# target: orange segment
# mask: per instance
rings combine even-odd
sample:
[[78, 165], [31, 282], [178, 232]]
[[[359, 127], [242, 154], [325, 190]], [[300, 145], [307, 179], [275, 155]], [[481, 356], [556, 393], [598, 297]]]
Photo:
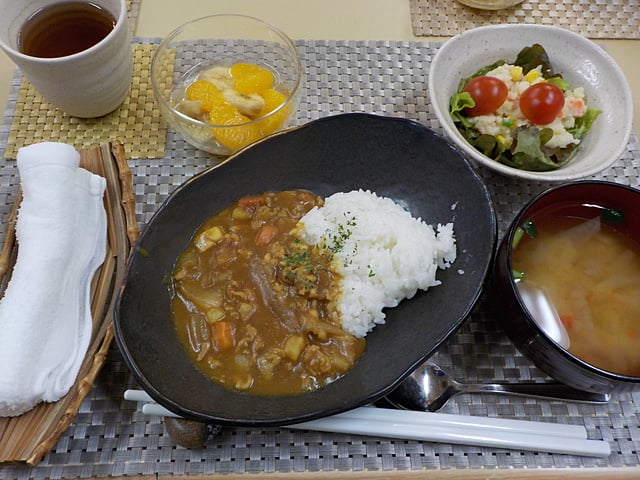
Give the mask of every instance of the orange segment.
[[242, 94], [260, 93], [265, 90], [273, 87], [274, 79], [272, 72], [267, 69], [254, 64], [244, 63], [238, 63], [231, 66], [230, 71], [232, 77], [234, 81], [234, 89]]
[[202, 110], [209, 112], [217, 106], [225, 102], [224, 101], [223, 93], [210, 82], [203, 80], [197, 80], [189, 85], [186, 91], [186, 99], [194, 101], [202, 101]]
[[[269, 117], [259, 122], [259, 126], [264, 135], [271, 134], [280, 128], [289, 116], [291, 112], [291, 104], [285, 106], [280, 110]], [[280, 107], [287, 99], [286, 95], [274, 89], [267, 89], [261, 94], [265, 101], [265, 106], [260, 116], [264, 116]]]
[[265, 69], [264, 68], [252, 63], [246, 63], [240, 62], [232, 65], [229, 70], [232, 77], [236, 78], [248, 76], [253, 75]]
[[[214, 128], [212, 130], [213, 134], [220, 144], [233, 151], [238, 150], [260, 139], [262, 134], [255, 124], [241, 125], [251, 121], [251, 119], [239, 113], [237, 109], [231, 104], [226, 103], [213, 109], [210, 114], [210, 122], [219, 125], [228, 125], [228, 127]], [[232, 128], [233, 124], [238, 126]]]
[[255, 124], [235, 127], [219, 128], [214, 129], [214, 134], [219, 143], [234, 152], [244, 147], [253, 143], [262, 138], [262, 134]]
[[240, 114], [235, 106], [227, 102], [222, 102], [222, 103], [213, 107], [209, 114], [209, 122], [213, 124], [220, 125], [240, 124], [249, 121], [248, 118]]

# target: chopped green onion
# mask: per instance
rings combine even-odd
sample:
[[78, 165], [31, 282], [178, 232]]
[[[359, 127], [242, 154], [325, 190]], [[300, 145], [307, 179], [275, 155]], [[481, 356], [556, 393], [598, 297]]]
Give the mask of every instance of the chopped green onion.
[[532, 220], [526, 220], [522, 225], [523, 230], [532, 238], [536, 238], [538, 234], [537, 228], [536, 227]]
[[524, 230], [520, 227], [517, 227], [516, 231], [515, 231], [512, 243], [512, 249], [516, 249], [519, 244], [524, 234]]
[[616, 224], [620, 224], [624, 223], [625, 219], [624, 214], [622, 211], [611, 208], [603, 208], [601, 212], [601, 220], [610, 223]]
[[512, 276], [514, 280], [519, 281], [524, 280], [525, 276], [525, 273], [522, 271], [516, 269], [512, 269]]

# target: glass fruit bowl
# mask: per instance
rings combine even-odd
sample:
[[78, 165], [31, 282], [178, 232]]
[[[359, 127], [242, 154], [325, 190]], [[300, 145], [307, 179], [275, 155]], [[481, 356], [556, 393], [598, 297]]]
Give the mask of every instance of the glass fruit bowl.
[[179, 26], [164, 39], [157, 49], [151, 64], [152, 87], [162, 113], [169, 125], [194, 147], [218, 155], [227, 156], [265, 137], [290, 125], [298, 105], [302, 80], [302, 70], [299, 55], [291, 39], [275, 27], [259, 19], [242, 15], [224, 14], [204, 17]]

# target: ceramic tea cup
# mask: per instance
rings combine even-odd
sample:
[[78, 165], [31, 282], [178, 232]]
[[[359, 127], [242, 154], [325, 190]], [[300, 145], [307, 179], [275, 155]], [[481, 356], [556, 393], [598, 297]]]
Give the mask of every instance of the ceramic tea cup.
[[[75, 0], [71, 1], [49, 0], [0, 0], [0, 46], [18, 67], [33, 86], [49, 103], [70, 115], [85, 118], [100, 117], [113, 111], [125, 100], [130, 88], [133, 66], [133, 60], [127, 16], [126, 0]], [[61, 40], [65, 25], [69, 26], [72, 33], [66, 41]], [[78, 35], [84, 29], [84, 35]]]

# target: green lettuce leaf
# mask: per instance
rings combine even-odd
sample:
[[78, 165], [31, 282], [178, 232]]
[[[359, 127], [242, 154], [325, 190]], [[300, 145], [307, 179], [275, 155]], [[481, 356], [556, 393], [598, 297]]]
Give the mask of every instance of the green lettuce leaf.
[[534, 171], [547, 171], [556, 169], [558, 166], [543, 150], [541, 146], [549, 140], [554, 133], [549, 129], [540, 129], [534, 127], [530, 128], [523, 128], [518, 130], [511, 149], [511, 158], [507, 157], [501, 162], [519, 169]]
[[450, 112], [454, 119], [454, 122], [458, 122], [462, 123], [466, 127], [471, 128], [472, 125], [468, 118], [462, 113], [465, 108], [471, 108], [476, 106], [475, 102], [471, 96], [468, 92], [460, 92], [462, 93], [457, 93], [451, 97], [450, 102]]
[[591, 108], [587, 108], [585, 115], [576, 119], [574, 127], [567, 129], [575, 138], [580, 139], [583, 137], [586, 132], [590, 129], [597, 118], [603, 111], [597, 109]]
[[563, 91], [567, 91], [570, 87], [568, 83], [559, 75], [557, 75], [547, 79], [548, 82], [555, 85]]
[[518, 54], [516, 59], [513, 64], [523, 68], [523, 73], [525, 74], [541, 65], [541, 72], [544, 78], [549, 78], [554, 76], [553, 68], [546, 51], [541, 45], [536, 43], [529, 47], [524, 47]]

